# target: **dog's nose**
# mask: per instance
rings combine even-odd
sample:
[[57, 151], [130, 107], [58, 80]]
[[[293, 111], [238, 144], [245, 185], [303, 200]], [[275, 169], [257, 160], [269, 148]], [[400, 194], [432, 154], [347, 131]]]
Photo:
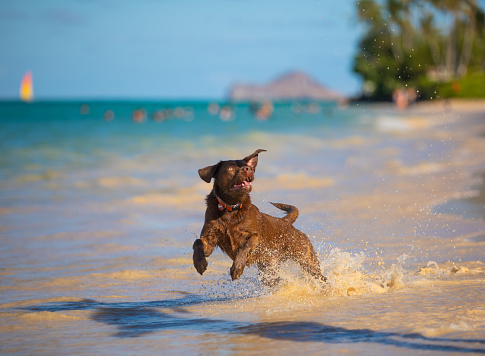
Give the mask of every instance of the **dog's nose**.
[[243, 170], [248, 173], [253, 172], [253, 168], [250, 166], [245, 166], [244, 165]]

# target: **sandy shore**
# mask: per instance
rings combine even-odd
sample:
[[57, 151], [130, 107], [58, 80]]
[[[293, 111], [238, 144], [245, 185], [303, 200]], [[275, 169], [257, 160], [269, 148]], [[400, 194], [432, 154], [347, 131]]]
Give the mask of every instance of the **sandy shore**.
[[409, 108], [411, 110], [417, 109], [420, 110], [426, 110], [431, 112], [452, 110], [455, 111], [480, 112], [485, 112], [485, 99], [448, 99], [446, 100], [441, 99], [435, 100], [423, 101], [416, 103]]

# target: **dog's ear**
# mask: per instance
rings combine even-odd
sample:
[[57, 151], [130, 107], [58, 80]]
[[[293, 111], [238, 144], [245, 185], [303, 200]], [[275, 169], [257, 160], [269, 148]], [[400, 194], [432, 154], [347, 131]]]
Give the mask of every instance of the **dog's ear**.
[[199, 175], [201, 179], [208, 183], [210, 183], [221, 163], [220, 161], [218, 164], [211, 166], [206, 167], [198, 170]]
[[263, 152], [267, 151], [263, 149], [258, 149], [252, 154], [242, 159], [247, 163], [247, 164], [255, 169], [257, 165], [258, 161], [258, 154], [262, 152]]

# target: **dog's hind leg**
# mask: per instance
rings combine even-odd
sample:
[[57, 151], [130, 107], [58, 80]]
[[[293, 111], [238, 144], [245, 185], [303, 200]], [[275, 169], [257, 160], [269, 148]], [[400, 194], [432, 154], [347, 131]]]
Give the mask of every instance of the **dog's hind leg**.
[[237, 253], [234, 259], [234, 262], [230, 270], [230, 273], [232, 280], [238, 279], [242, 274], [246, 265], [248, 256], [256, 247], [259, 243], [259, 235], [255, 234], [249, 238], [242, 244]]
[[320, 265], [317, 259], [316, 263], [315, 261], [298, 261], [299, 264], [304, 271], [308, 273], [313, 277], [320, 283], [325, 284], [327, 280], [327, 279], [322, 273], [320, 267]]
[[320, 282], [324, 284], [328, 279], [322, 274], [319, 259], [318, 261], [317, 255], [311, 243], [305, 235], [306, 239], [302, 244], [299, 256], [294, 256], [297, 257], [296, 261], [301, 267], [304, 271], [308, 273]]
[[278, 265], [275, 260], [274, 262], [264, 261], [266, 262], [260, 262], [257, 264], [259, 272], [259, 278], [261, 282], [266, 286], [271, 288], [275, 287], [281, 283], [282, 279], [279, 275], [279, 269]]

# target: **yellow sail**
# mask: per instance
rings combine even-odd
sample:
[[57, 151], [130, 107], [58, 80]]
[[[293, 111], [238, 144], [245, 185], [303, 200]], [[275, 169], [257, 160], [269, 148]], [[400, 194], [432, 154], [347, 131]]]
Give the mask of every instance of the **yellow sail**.
[[33, 97], [33, 79], [31, 71], [27, 71], [24, 75], [21, 82], [20, 89], [20, 99], [27, 102], [32, 101]]

